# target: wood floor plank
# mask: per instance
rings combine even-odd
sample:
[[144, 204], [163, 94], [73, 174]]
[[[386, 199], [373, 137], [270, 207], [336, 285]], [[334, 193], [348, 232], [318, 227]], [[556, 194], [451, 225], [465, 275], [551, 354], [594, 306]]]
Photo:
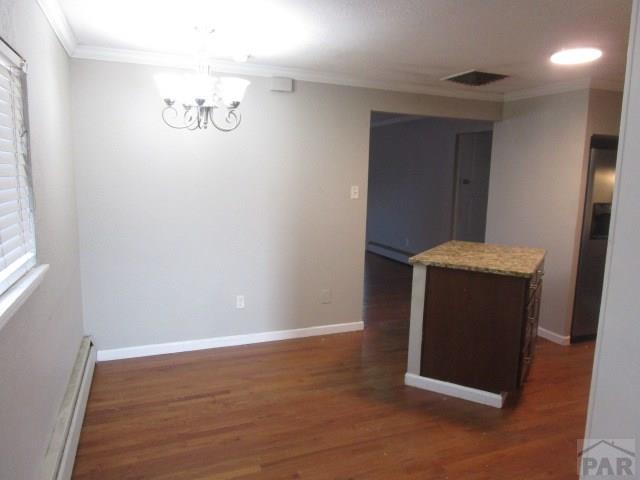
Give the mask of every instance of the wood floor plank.
[[101, 363], [96, 368], [73, 475], [74, 479], [246, 480], [263, 479], [575, 479], [576, 440], [583, 436], [593, 351], [592, 342], [563, 347], [541, 340], [537, 345], [536, 359], [521, 396], [501, 410], [403, 386], [407, 351], [411, 272], [410, 268], [369, 254], [366, 264], [365, 331], [360, 332]]

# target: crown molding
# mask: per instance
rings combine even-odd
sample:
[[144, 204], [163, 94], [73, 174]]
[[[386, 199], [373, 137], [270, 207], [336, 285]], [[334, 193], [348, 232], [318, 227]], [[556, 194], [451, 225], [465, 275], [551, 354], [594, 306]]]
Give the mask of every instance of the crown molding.
[[69, 56], [72, 56], [77, 46], [77, 40], [58, 1], [59, 0], [36, 0], [39, 6], [62, 45]]
[[[477, 92], [462, 90], [458, 90], [400, 82], [368, 79], [355, 76], [297, 68], [281, 67], [251, 63], [242, 63], [220, 60], [214, 60], [211, 64], [215, 70], [222, 73], [264, 77], [287, 77], [303, 81], [375, 89], [408, 93], [439, 96], [498, 102], [503, 101], [503, 95], [489, 92]], [[178, 68], [193, 68], [193, 62], [190, 57], [181, 55], [82, 45], [78, 45], [71, 57], [80, 59], [106, 61]]]
[[510, 92], [504, 94], [504, 101], [506, 102], [557, 94], [589, 89], [593, 86], [590, 78], [584, 78], [575, 81], [558, 83], [546, 85], [544, 86]]
[[587, 78], [584, 78], [567, 82], [556, 83], [534, 88], [526, 89], [505, 93], [503, 97], [505, 102], [513, 101], [551, 95], [576, 91], [594, 89], [611, 91], [622, 92], [624, 86], [619, 82], [607, 80]]
[[[240, 63], [222, 60], [213, 60], [211, 66], [220, 73], [264, 77], [286, 77], [301, 81], [366, 88], [407, 93], [497, 102], [505, 102], [595, 88], [616, 91], [622, 90], [616, 82], [594, 81], [588, 77], [569, 82], [556, 83], [544, 86], [504, 93], [499, 93], [459, 90], [392, 81], [367, 79], [360, 77], [335, 73], [251, 63]], [[71, 57], [79, 59], [104, 61], [189, 69], [193, 69], [193, 60], [189, 56], [154, 52], [82, 45], [77, 45]]]

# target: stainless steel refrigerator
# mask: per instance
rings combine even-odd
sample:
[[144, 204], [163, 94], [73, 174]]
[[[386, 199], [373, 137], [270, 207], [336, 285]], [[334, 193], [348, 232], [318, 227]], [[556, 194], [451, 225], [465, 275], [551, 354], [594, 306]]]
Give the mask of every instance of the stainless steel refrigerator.
[[595, 337], [597, 330], [603, 284], [612, 201], [616, 175], [617, 137], [594, 135], [591, 140], [589, 165], [584, 206], [584, 213], [576, 285], [571, 336], [573, 341]]

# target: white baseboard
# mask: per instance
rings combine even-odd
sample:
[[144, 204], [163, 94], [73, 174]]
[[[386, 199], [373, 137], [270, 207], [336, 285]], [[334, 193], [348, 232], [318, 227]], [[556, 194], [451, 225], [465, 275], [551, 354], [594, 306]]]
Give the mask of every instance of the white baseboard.
[[99, 350], [97, 354], [97, 361], [106, 361], [183, 352], [232, 346], [245, 345], [266, 342], [333, 334], [364, 330], [364, 321], [301, 328], [222, 337], [217, 337], [158, 344], [154, 344], [114, 349]]
[[446, 395], [501, 409], [507, 394], [498, 394], [484, 391], [468, 387], [410, 373], [405, 373], [405, 385]]
[[552, 331], [546, 329], [542, 327], [538, 327], [538, 336], [557, 344], [566, 346], [571, 344], [571, 340], [570, 336], [563, 336]]
[[45, 457], [43, 478], [50, 480], [69, 480], [72, 474], [77, 449], [93, 375], [96, 358], [96, 349], [92, 344], [89, 337], [84, 337], [82, 341], [65, 395], [58, 416]]

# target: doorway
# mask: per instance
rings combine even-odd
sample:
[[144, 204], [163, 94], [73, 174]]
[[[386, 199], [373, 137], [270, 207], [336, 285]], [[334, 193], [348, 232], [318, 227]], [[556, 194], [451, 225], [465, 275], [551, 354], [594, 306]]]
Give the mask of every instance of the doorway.
[[490, 165], [493, 122], [484, 121], [397, 114], [385, 112], [372, 112], [371, 116], [365, 269], [365, 296], [364, 315], [366, 327], [400, 321], [408, 330], [412, 270], [408, 261], [411, 256], [452, 239], [484, 241]]
[[603, 286], [611, 210], [616, 174], [616, 164], [618, 137], [597, 135], [591, 137], [587, 183], [585, 194], [583, 220], [576, 281], [571, 337], [572, 342], [595, 338], [597, 330]]

